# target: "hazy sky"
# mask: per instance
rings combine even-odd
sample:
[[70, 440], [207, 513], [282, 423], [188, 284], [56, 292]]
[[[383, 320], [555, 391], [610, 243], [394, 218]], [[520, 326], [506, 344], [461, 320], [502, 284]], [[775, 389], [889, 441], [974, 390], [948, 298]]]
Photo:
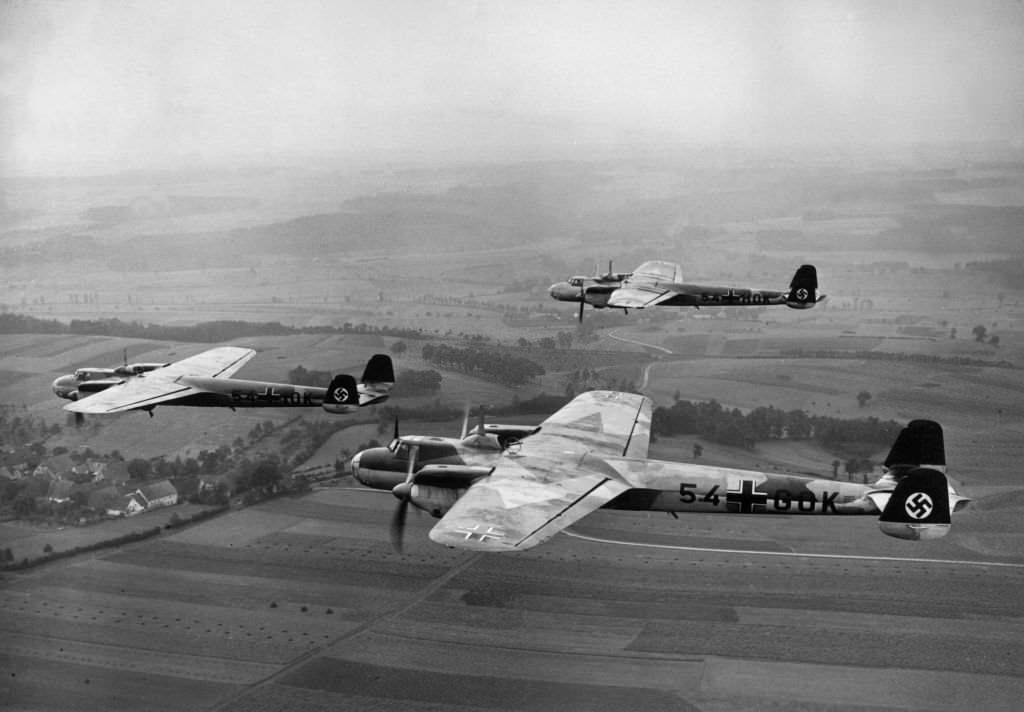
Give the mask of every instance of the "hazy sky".
[[451, 157], [512, 156], [523, 150], [660, 142], [770, 145], [804, 143], [997, 139], [1024, 140], [1024, 6], [1021, 2], [769, 1], [480, 1], [191, 0], [126, 2], [122, 0], [0, 1], [0, 169], [21, 172], [73, 172], [85, 167], [128, 168], [317, 152], [379, 152], [386, 158], [412, 151]]

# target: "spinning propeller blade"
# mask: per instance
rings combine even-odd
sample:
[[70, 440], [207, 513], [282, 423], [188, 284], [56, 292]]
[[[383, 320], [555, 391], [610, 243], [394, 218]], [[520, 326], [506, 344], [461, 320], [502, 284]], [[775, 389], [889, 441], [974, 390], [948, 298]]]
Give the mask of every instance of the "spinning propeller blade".
[[395, 486], [392, 490], [393, 494], [400, 500], [391, 520], [389, 533], [392, 545], [396, 553], [403, 554], [403, 547], [404, 531], [407, 511], [411, 498], [413, 484], [412, 484], [418, 451], [418, 446], [412, 444], [409, 449], [409, 463], [405, 481]]

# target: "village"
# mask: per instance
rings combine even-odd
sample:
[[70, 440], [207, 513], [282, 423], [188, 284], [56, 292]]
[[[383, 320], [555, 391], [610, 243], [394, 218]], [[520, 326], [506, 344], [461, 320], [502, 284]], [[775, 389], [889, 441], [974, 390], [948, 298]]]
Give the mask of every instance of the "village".
[[[307, 491], [312, 480], [335, 476], [344, 466], [342, 461], [303, 467], [305, 459], [334, 431], [306, 423], [301, 417], [279, 426], [267, 421], [256, 424], [245, 438], [236, 438], [233, 443], [187, 456], [125, 459], [118, 450], [100, 454], [88, 446], [69, 449], [60, 444], [63, 427], [29, 415], [7, 412], [0, 414], [0, 522], [37, 534], [91, 530], [86, 537], [94, 545], [104, 540], [104, 522], [129, 519], [168, 508], [175, 508], [166, 520], [175, 525], [213, 514], [232, 505], [243, 506], [277, 495]], [[10, 546], [0, 550], [0, 566], [26, 565], [39, 557], [72, 548], [55, 540], [38, 551], [12, 553]], [[288, 442], [292, 458], [282, 458], [275, 454], [252, 456], [255, 444], [280, 438]], [[109, 538], [114, 540], [122, 529], [111, 526]], [[94, 422], [90, 427], [97, 430], [105, 427]]]

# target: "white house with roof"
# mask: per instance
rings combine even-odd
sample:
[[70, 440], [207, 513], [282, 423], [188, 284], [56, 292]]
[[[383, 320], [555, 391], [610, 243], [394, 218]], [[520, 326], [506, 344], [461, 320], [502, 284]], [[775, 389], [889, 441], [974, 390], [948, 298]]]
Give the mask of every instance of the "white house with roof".
[[146, 509], [152, 509], [161, 507], [170, 506], [177, 504], [179, 495], [176, 489], [169, 480], [162, 480], [146, 485], [136, 490], [136, 494], [140, 495], [145, 501]]

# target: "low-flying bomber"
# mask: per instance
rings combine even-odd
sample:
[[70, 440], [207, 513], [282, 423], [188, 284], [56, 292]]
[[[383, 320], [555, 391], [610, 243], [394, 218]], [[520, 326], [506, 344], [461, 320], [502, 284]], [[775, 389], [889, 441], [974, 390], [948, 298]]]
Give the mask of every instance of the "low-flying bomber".
[[608, 274], [594, 277], [574, 276], [567, 281], [554, 284], [550, 289], [550, 296], [556, 300], [580, 303], [578, 318], [582, 322], [584, 306], [588, 304], [595, 308], [643, 309], [654, 306], [708, 307], [733, 306], [761, 306], [784, 305], [794, 309], [809, 309], [826, 297], [817, 293], [818, 286], [816, 268], [812, 265], [803, 265], [797, 269], [788, 290], [783, 291], [754, 289], [742, 287], [706, 286], [684, 283], [680, 264], [664, 261], [647, 261], [630, 273], [613, 273], [610, 268]]
[[[882, 532], [890, 536], [912, 540], [940, 538], [950, 530], [950, 514], [968, 503], [947, 482], [942, 428], [932, 420], [914, 420], [901, 431], [886, 460], [887, 473], [874, 484], [865, 485], [826, 479], [646, 459], [653, 403], [648, 398], [632, 393], [594, 391], [582, 394], [534, 428], [519, 431], [504, 448], [495, 436], [477, 435], [477, 446], [469, 449], [447, 439], [418, 436], [396, 437], [387, 448], [365, 449], [352, 459], [353, 476], [365, 486], [391, 491], [399, 501], [392, 524], [392, 538], [400, 543], [407, 507], [411, 505], [441, 519], [428, 533], [431, 540], [448, 546], [497, 552], [528, 549], [541, 543], [598, 508], [650, 511], [754, 514], [877, 515]], [[480, 437], [491, 442], [481, 447]]]
[[351, 375], [341, 374], [334, 377], [327, 388], [230, 378], [257, 353], [252, 349], [227, 346], [215, 348], [177, 362], [130, 364], [114, 369], [84, 368], [55, 380], [52, 386], [55, 395], [73, 401], [64, 408], [77, 414], [108, 414], [136, 410], [151, 411], [158, 405], [241, 408], [268, 407], [320, 407], [330, 413], [348, 413], [386, 400], [394, 383], [393, 365], [389, 356], [377, 353], [367, 363], [359, 384]]

